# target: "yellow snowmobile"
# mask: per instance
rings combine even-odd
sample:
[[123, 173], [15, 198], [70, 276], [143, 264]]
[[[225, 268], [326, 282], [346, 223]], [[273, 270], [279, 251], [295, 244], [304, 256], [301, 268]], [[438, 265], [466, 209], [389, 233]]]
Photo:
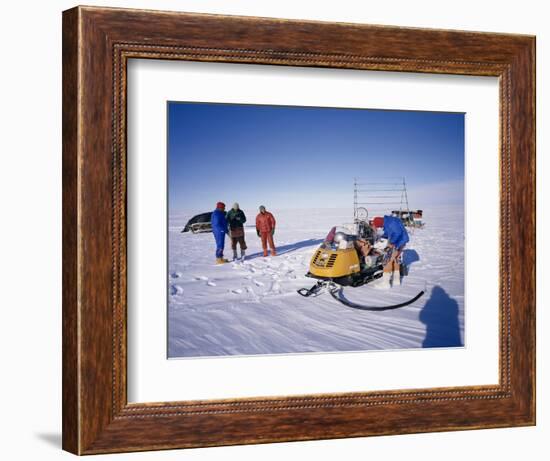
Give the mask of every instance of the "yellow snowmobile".
[[356, 287], [364, 285], [382, 277], [384, 267], [391, 256], [391, 249], [375, 248], [376, 231], [366, 222], [359, 222], [357, 234], [353, 234], [343, 228], [333, 227], [321, 245], [312, 256], [307, 276], [318, 280], [316, 284], [310, 288], [302, 288], [298, 290], [299, 294], [305, 297], [316, 295], [326, 287], [333, 298], [350, 307], [365, 310], [388, 310], [406, 306], [418, 300], [424, 293], [423, 291], [407, 302], [386, 306], [365, 306], [350, 302], [342, 296], [342, 287], [347, 286]]

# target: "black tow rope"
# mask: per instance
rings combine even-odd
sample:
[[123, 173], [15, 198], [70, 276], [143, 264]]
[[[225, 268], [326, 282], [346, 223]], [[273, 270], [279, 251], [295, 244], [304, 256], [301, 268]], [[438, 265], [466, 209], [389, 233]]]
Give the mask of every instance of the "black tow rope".
[[358, 304], [351, 302], [342, 296], [342, 288], [333, 288], [329, 290], [332, 297], [336, 300], [349, 307], [356, 309], [368, 311], [382, 311], [395, 309], [399, 308], [404, 307], [413, 303], [419, 299], [424, 293], [424, 291], [419, 292], [415, 297], [405, 302], [398, 304], [386, 306], [366, 306]]

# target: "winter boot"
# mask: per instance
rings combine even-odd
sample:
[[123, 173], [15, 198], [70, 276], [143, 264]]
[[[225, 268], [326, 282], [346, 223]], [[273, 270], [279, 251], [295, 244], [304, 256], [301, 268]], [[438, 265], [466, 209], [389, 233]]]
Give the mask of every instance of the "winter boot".
[[233, 261], [236, 261], [238, 259], [237, 250], [233, 250]]
[[241, 250], [241, 261], [244, 261], [245, 259], [245, 250]]
[[372, 287], [379, 289], [387, 289], [391, 288], [391, 282], [392, 272], [383, 272], [383, 274], [381, 278], [379, 278], [377, 282], [373, 283]]
[[217, 265], [226, 263], [229, 261], [226, 259], [222, 258], [218, 258], [217, 257], [216, 262]]
[[401, 284], [401, 278], [400, 271], [398, 270], [394, 270], [393, 273], [393, 286], [400, 286]]

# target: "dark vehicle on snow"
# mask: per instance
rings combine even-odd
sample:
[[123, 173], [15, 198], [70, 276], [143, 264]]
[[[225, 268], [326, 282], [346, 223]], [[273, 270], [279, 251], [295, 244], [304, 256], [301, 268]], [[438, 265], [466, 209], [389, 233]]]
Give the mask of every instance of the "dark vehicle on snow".
[[184, 228], [181, 232], [187, 232], [189, 231], [193, 233], [203, 233], [212, 231], [211, 220], [212, 212], [206, 212], [194, 216], [189, 220]]

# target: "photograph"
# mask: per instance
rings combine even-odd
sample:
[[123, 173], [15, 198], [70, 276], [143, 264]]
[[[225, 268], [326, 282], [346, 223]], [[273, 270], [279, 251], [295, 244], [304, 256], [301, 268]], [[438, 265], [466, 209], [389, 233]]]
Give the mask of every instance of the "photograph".
[[174, 359], [466, 347], [464, 322], [465, 312], [465, 113], [448, 112], [269, 105], [176, 101], [167, 101], [167, 195], [168, 199], [167, 274], [167, 358]]

